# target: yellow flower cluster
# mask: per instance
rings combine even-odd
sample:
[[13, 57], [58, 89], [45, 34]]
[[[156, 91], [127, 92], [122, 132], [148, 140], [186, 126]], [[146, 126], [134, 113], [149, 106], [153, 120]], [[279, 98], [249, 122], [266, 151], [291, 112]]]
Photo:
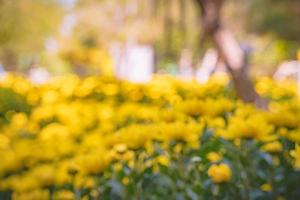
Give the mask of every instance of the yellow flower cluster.
[[[284, 137], [294, 142], [300, 142], [300, 103], [295, 94], [289, 102], [271, 102], [270, 112], [260, 111], [249, 105], [242, 104], [233, 98], [228, 97], [226, 90], [227, 79], [213, 79], [206, 84], [201, 85], [193, 81], [183, 82], [170, 77], [155, 77], [149, 84], [134, 84], [108, 77], [90, 77], [82, 80], [73, 75], [56, 78], [46, 84], [36, 85], [19, 76], [9, 75], [1, 81], [0, 87], [9, 89], [23, 96], [30, 109], [28, 113], [9, 110], [2, 115], [4, 120], [0, 128], [0, 191], [12, 190], [14, 199], [42, 199], [50, 195], [48, 189], [54, 186], [64, 188], [65, 185], [72, 185], [77, 189], [94, 188], [96, 183], [93, 177], [102, 173], [115, 161], [119, 161], [131, 163], [135, 158], [135, 150], [144, 149], [149, 154], [153, 153], [153, 142], [158, 140], [163, 148], [167, 148], [171, 141], [185, 144], [190, 148], [200, 148], [199, 138], [205, 128], [215, 130], [216, 136], [230, 140], [243, 139], [254, 139], [266, 143], [261, 149], [268, 152], [279, 152], [283, 149], [278, 137]], [[229, 166], [225, 164], [214, 164], [208, 169], [208, 174], [216, 184], [229, 181], [231, 177], [231, 171]], [[160, 155], [151, 165], [159, 164], [169, 166], [169, 155]], [[295, 166], [300, 167], [299, 146], [290, 154], [295, 160]], [[212, 152], [206, 157], [212, 162], [219, 162], [222, 158], [221, 154]], [[71, 198], [74, 194], [69, 191], [59, 190], [54, 196], [66, 196]], [[270, 88], [264, 85], [270, 82], [257, 84], [261, 93], [267, 93]], [[115, 164], [113, 168], [118, 169], [120, 165]]]

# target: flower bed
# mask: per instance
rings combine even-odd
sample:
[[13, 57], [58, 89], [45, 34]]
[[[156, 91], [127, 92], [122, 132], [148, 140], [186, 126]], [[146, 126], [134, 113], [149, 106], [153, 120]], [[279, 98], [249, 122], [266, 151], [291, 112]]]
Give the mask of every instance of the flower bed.
[[105, 77], [90, 77], [82, 80], [75, 76], [67, 76], [56, 79], [46, 84], [37, 86], [18, 76], [9, 75], [1, 81], [0, 96], [1, 103], [0, 162], [0, 199], [179, 199], [296, 199], [300, 194], [300, 145], [300, 104], [295, 85], [291, 83], [278, 84], [267, 78], [259, 80], [256, 85], [257, 91], [270, 100], [269, 111], [263, 111], [242, 103], [235, 98], [227, 79], [214, 78], [204, 85], [200, 85], [193, 81], [183, 82], [170, 77], [157, 77], [148, 84], [134, 84]]

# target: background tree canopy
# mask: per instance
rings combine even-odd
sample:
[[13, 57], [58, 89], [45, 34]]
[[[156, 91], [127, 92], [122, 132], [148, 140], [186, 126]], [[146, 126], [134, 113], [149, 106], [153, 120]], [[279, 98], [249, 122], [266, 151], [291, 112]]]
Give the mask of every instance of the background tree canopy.
[[55, 0], [25, 0], [19, 1], [1, 0], [0, 3], [0, 56], [1, 60], [4, 65], [15, 69], [20, 57], [29, 55], [34, 56], [34, 54], [39, 54], [39, 51], [43, 50], [45, 38], [49, 36], [54, 32], [57, 31], [57, 26], [60, 21], [60, 18], [62, 14], [62, 9], [58, 6], [58, 2]]
[[[192, 52], [194, 65], [203, 54], [203, 50], [212, 44], [208, 43], [201, 46], [200, 42], [202, 31], [200, 24], [200, 12], [193, 0], [120, 0], [116, 1], [102, 0], [76, 0], [73, 8], [66, 10], [60, 0], [28, 0], [18, 1], [0, 0], [0, 55], [1, 63], [7, 68], [16, 70], [16, 66], [28, 67], [33, 58], [39, 58], [44, 48], [45, 39], [50, 36], [56, 37], [64, 16], [71, 12], [76, 16], [77, 22], [73, 34], [69, 38], [72, 44], [63, 42], [62, 46], [78, 48], [77, 42], [84, 48], [92, 41], [94, 46], [106, 51], [111, 43], [116, 41], [125, 42], [134, 38], [140, 42], [152, 45], [155, 49], [157, 67], [161, 69], [167, 69], [170, 65], [175, 66], [181, 55], [183, 49], [188, 49]], [[284, 1], [276, 0], [227, 0], [223, 9], [223, 16], [226, 22], [238, 36], [240, 40], [249, 43], [254, 49], [251, 62], [259, 70], [273, 71], [275, 66], [284, 59], [293, 59], [299, 46], [300, 32], [299, 22], [300, 16], [300, 3], [296, 0], [288, 0]], [[52, 57], [42, 64], [47, 67], [53, 65], [46, 62], [56, 60]]]
[[257, 0], [251, 0], [249, 8], [249, 15], [246, 19], [248, 23], [249, 30], [259, 33], [264, 33], [271, 32], [275, 34], [279, 37], [283, 39], [295, 41], [299, 41], [300, 35], [300, 28], [299, 24], [300, 14], [300, 1], [296, 0], [288, 0], [284, 1], [278, 0], [263, 0], [265, 1]]

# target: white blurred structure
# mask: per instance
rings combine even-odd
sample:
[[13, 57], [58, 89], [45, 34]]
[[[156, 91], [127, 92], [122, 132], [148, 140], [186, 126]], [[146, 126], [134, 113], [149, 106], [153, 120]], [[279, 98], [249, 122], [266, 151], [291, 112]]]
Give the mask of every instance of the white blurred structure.
[[114, 44], [111, 49], [111, 53], [114, 61], [115, 68], [115, 72], [118, 78], [135, 82], [142, 83], [147, 82], [151, 80], [154, 69], [154, 52], [153, 47], [149, 45], [133, 44], [129, 43], [122, 47], [120, 44]]
[[190, 50], [186, 49], [184, 49], [181, 54], [181, 56], [179, 62], [179, 77], [183, 79], [189, 80], [193, 78], [194, 76], [194, 71], [192, 65], [192, 52]]
[[48, 53], [53, 54], [57, 53], [59, 46], [57, 40], [53, 37], [48, 37], [45, 41], [45, 48]]
[[29, 70], [28, 75], [29, 79], [34, 83], [38, 84], [42, 84], [46, 82], [50, 79], [50, 75], [48, 71], [44, 68], [40, 67], [34, 67]]
[[63, 17], [62, 25], [61, 23], [60, 29], [60, 33], [63, 37], [67, 37], [71, 36], [71, 35], [73, 32], [75, 25], [76, 27], [77, 22], [77, 18], [75, 14], [71, 13], [66, 15]]
[[67, 9], [71, 9], [76, 3], [77, 0], [59, 0], [60, 4], [65, 8]]
[[279, 65], [278, 69], [275, 73], [273, 77], [277, 80], [281, 81], [289, 77], [296, 79], [298, 79], [300, 82], [299, 78], [300, 70], [300, 62], [298, 61], [286, 61]]
[[5, 70], [3, 65], [0, 63], [0, 79], [4, 78], [6, 75], [7, 74]]
[[[61, 37], [66, 38], [70, 37], [73, 33], [75, 27], [78, 21], [76, 14], [71, 10], [75, 5], [77, 0], [59, 0], [60, 3], [62, 7], [66, 9], [67, 13], [63, 18], [61, 24], [59, 28], [59, 32]], [[48, 37], [45, 41], [45, 49], [46, 49], [48, 53], [53, 54], [57, 53], [60, 47], [59, 43], [55, 37], [51, 36], [52, 37]]]
[[297, 81], [298, 83], [298, 89], [300, 93], [300, 61], [286, 61], [279, 65], [278, 69], [275, 73], [273, 77], [276, 80], [281, 81], [289, 78]]
[[204, 83], [208, 81], [212, 73], [213, 73], [217, 66], [218, 62], [218, 54], [216, 50], [214, 49], [209, 49], [205, 54], [201, 64], [200, 65], [196, 72], [196, 80], [201, 83]]

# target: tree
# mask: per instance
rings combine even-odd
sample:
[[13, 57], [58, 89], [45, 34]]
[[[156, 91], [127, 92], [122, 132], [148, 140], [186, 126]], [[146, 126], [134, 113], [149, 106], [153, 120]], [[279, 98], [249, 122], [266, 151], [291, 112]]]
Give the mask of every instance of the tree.
[[260, 107], [264, 107], [265, 103], [264, 102], [255, 91], [248, 72], [249, 66], [247, 62], [247, 54], [240, 46], [238, 42], [231, 31], [226, 27], [222, 21], [221, 16], [221, 9], [225, 0], [196, 0], [201, 10], [202, 21], [202, 25], [204, 32], [204, 38], [211, 38], [218, 51], [219, 54], [223, 60], [232, 76], [237, 95], [241, 99], [245, 102], [251, 102], [255, 104]]
[[22, 56], [35, 55], [43, 49], [44, 45], [44, 41], [47, 36], [49, 36], [58, 30], [58, 26], [60, 22], [62, 11], [56, 0], [24, 0], [20, 1], [0, 0], [0, 63], [4, 65], [9, 70], [16, 71], [18, 65], [18, 61]]
[[[248, 2], [247, 15], [247, 27], [249, 31], [255, 32], [260, 34], [267, 33], [272, 33], [282, 39], [284, 39], [289, 41], [298, 42], [300, 38], [300, 28], [299, 24], [300, 20], [300, 0], [284, 0], [286, 1], [278, 0], [263, 0], [265, 1], [257, 0], [252, 0]], [[268, 8], [268, 12], [264, 12], [266, 8]], [[240, 3], [245, 3], [245, 1]]]

